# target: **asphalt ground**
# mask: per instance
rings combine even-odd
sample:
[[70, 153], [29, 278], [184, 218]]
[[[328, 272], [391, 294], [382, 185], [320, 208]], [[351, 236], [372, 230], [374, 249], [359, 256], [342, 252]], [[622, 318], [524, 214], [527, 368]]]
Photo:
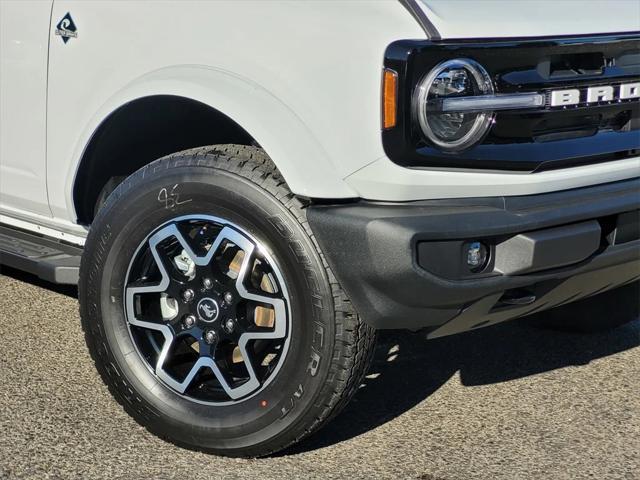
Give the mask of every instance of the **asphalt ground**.
[[339, 417], [308, 440], [278, 456], [256, 460], [227, 459], [181, 449], [156, 438], [132, 420], [111, 397], [98, 376], [85, 346], [79, 320], [75, 289], [57, 287], [5, 268], [0, 276], [0, 478], [177, 479], [237, 478], [276, 479], [300, 478], [313, 479], [390, 478], [431, 480], [452, 479], [640, 479], [640, 320], [604, 334], [568, 334], [539, 329], [529, 321], [517, 321], [458, 336], [427, 341], [419, 334], [390, 332], [381, 335], [372, 370], [353, 401]]

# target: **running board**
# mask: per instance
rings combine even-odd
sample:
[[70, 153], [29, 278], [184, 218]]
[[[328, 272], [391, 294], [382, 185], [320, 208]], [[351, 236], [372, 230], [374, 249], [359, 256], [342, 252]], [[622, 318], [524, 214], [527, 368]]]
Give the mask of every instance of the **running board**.
[[66, 244], [59, 241], [5, 226], [0, 226], [0, 264], [31, 273], [44, 280], [60, 284], [78, 284], [79, 271], [82, 248]]

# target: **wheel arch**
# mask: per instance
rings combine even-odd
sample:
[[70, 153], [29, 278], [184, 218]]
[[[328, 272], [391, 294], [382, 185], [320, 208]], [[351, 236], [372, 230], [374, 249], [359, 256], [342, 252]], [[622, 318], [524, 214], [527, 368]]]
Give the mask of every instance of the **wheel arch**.
[[[144, 75], [131, 82], [109, 98], [93, 116], [79, 139], [67, 181], [68, 205], [79, 223], [89, 224], [92, 218], [93, 202], [104, 184], [95, 184], [108, 180], [109, 168], [116, 166], [115, 174], [128, 174], [161, 156], [180, 150], [215, 143], [257, 144], [267, 152], [295, 194], [310, 197], [347, 198], [358, 196], [343, 180], [320, 142], [299, 116], [283, 102], [255, 82], [226, 71], [204, 66], [183, 65], [163, 68]], [[173, 142], [167, 140], [180, 116], [170, 107], [194, 112], [206, 122], [200, 133], [175, 141], [176, 150], [166, 151]], [[114, 146], [114, 139], [119, 139], [125, 146], [132, 143], [138, 147], [159, 133], [151, 127], [158, 124], [164, 127], [163, 148], [150, 148], [136, 159], [122, 158], [122, 150]], [[138, 142], [122, 140], [124, 133], [129, 140], [139, 134], [144, 133]], [[130, 155], [141, 154], [134, 149]]]

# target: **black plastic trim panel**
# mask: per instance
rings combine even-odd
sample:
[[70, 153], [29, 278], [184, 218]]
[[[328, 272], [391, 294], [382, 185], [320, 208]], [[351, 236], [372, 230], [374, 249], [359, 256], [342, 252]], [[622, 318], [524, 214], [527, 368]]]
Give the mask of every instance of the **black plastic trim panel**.
[[[640, 209], [640, 178], [596, 186], [532, 196], [480, 198], [412, 202], [400, 204], [364, 202], [336, 205], [317, 205], [307, 208], [307, 217], [325, 256], [339, 281], [366, 322], [377, 328], [436, 329], [467, 311], [465, 324], [469, 327], [490, 318], [505, 320], [526, 314], [526, 305], [497, 308], [502, 297], [523, 289], [533, 291], [534, 301], [529, 308], [543, 309], [591, 294], [600, 289], [612, 288], [640, 277], [640, 240], [632, 237], [638, 217], [620, 215]], [[584, 222], [596, 220], [602, 228], [601, 243], [595, 252], [582, 260], [568, 253], [573, 264], [516, 275], [485, 274], [458, 280], [447, 279], [425, 270], [418, 261], [418, 243], [429, 241], [466, 241], [481, 238], [499, 238]], [[618, 215], [624, 219], [620, 226], [629, 241], [621, 244], [608, 240], [613, 235]], [[443, 256], [441, 262], [459, 262], [459, 256]], [[553, 255], [554, 266], [564, 264], [562, 255]], [[540, 299], [553, 292], [553, 302], [540, 303]], [[585, 282], [568, 280], [584, 274]], [[563, 285], [574, 285], [562, 291]], [[601, 275], [592, 273], [601, 270]]]

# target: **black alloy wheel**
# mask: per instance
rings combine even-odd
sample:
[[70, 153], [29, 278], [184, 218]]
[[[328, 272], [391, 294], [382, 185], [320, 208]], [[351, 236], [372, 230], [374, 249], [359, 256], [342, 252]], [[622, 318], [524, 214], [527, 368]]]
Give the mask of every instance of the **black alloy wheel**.
[[132, 261], [125, 283], [126, 315], [133, 341], [150, 368], [163, 382], [178, 393], [196, 401], [217, 404], [239, 401], [260, 391], [276, 373], [287, 351], [290, 329], [289, 300], [281, 273], [262, 245], [246, 231], [219, 218], [202, 215], [192, 215], [173, 219], [155, 231], [143, 241]]

